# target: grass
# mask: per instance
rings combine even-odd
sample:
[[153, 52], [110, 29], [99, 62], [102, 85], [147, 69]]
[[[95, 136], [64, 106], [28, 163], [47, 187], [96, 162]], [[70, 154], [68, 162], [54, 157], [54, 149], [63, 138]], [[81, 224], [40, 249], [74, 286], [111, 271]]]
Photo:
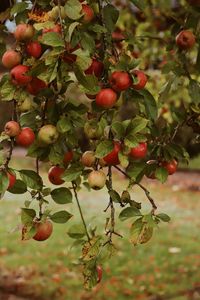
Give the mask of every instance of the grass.
[[[199, 213], [200, 204], [199, 199], [199, 193], [191, 192], [172, 191], [169, 187], [150, 185], [149, 187], [159, 207], [159, 212], [168, 213], [172, 218], [171, 224], [164, 224], [155, 232], [151, 241], [147, 244], [135, 247], [129, 243], [128, 234], [130, 222], [117, 222], [117, 231], [123, 234], [124, 238], [114, 238], [118, 249], [117, 255], [105, 263], [103, 282], [90, 292], [85, 292], [82, 287], [81, 269], [76, 264], [81, 248], [70, 249], [73, 241], [67, 235], [68, 227], [80, 221], [75, 204], [63, 206], [74, 215], [73, 220], [65, 225], [54, 225], [54, 235], [47, 242], [39, 243], [34, 241], [20, 242], [20, 231], [12, 231], [20, 224], [19, 209], [28, 195], [15, 196], [7, 193], [0, 205], [0, 269], [6, 269], [12, 273], [22, 272], [28, 286], [32, 286], [36, 295], [45, 296], [45, 299], [65, 300], [70, 299], [95, 299], [99, 300], [110, 299], [124, 300], [129, 299], [147, 299], [148, 295], [154, 294], [159, 295], [168, 295], [200, 285], [200, 254], [199, 247], [200, 243], [199, 228], [200, 224]], [[99, 232], [103, 231], [105, 219], [103, 211], [107, 203], [107, 194], [103, 191], [88, 193], [85, 189], [80, 195], [80, 200], [88, 223], [97, 224]], [[144, 211], [148, 211], [149, 207], [142, 191], [136, 189], [131, 193], [134, 200], [144, 203]], [[116, 181], [116, 185], [121, 191], [125, 184], [119, 177]], [[186, 298], [176, 296], [175, 300], [181, 300]], [[53, 210], [58, 208], [51, 203]], [[120, 210], [117, 209], [117, 216]]]

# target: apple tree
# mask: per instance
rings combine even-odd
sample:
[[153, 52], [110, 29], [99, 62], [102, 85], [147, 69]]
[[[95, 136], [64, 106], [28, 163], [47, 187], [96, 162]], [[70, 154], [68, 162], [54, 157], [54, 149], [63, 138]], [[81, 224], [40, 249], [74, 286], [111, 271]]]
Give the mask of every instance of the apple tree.
[[[60, 208], [64, 204], [71, 203], [73, 198], [79, 209], [82, 225], [69, 227], [68, 235], [74, 240], [74, 245], [83, 247], [80, 261], [83, 271], [85, 288], [91, 288], [102, 279], [102, 263], [116, 253], [115, 239], [123, 237], [116, 229], [116, 222], [130, 219], [130, 242], [134, 245], [146, 243], [151, 239], [155, 228], [162, 222], [169, 222], [170, 217], [162, 212], [157, 212], [157, 206], [149, 191], [141, 182], [144, 176], [164, 183], [168, 177], [176, 172], [180, 160], [188, 160], [188, 153], [180, 143], [176, 142], [176, 135], [186, 123], [199, 133], [200, 117], [200, 99], [199, 68], [200, 62], [199, 31], [200, 1], [179, 1], [178, 8], [171, 6], [171, 1], [120, 1], [36, 0], [17, 2], [0, 15], [2, 20], [11, 19], [16, 25], [12, 34], [14, 41], [13, 46], [7, 47], [1, 37], [2, 65], [7, 69], [0, 82], [0, 100], [12, 104], [12, 113], [1, 134], [1, 151], [0, 190], [2, 198], [6, 191], [15, 194], [30, 193], [21, 210], [22, 239], [46, 240], [52, 235], [54, 222], [63, 224], [70, 221], [72, 214]], [[105, 233], [99, 232], [87, 225], [87, 216], [83, 215], [78, 191], [82, 188], [98, 191], [103, 188], [107, 189], [108, 204], [105, 210]], [[12, 169], [10, 164], [15, 146], [27, 148], [27, 156], [35, 159], [35, 169]], [[149, 214], [144, 214], [140, 203], [131, 199], [130, 191], [135, 185], [143, 190], [150, 205]], [[113, 186], [113, 171], [123, 174], [128, 180], [127, 188], [120, 194]], [[48, 178], [49, 184], [41, 177], [41, 167], [45, 163], [49, 164]], [[53, 211], [48, 208], [52, 200], [58, 204], [58, 211]], [[10, 33], [5, 25], [1, 25], [2, 36]], [[122, 207], [119, 216], [116, 215], [115, 206]], [[34, 209], [37, 202], [38, 209]]]

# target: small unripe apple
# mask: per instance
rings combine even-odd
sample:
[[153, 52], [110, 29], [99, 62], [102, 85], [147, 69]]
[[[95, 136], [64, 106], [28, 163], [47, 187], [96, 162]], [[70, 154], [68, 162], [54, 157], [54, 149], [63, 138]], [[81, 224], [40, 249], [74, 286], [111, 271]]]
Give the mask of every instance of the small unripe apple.
[[178, 163], [174, 158], [173, 160], [172, 160], [168, 162], [162, 162], [161, 166], [162, 164], [162, 168], [163, 166], [167, 171], [170, 176], [171, 175], [175, 173], [177, 171]]
[[94, 18], [94, 13], [93, 9], [88, 5], [84, 4], [82, 6], [82, 13], [84, 14], [83, 17], [83, 23], [90, 23]]
[[97, 283], [100, 283], [102, 279], [103, 271], [102, 266], [101, 265], [97, 265], [96, 269], [97, 273]]
[[35, 221], [34, 226], [36, 230], [36, 234], [33, 237], [34, 240], [39, 241], [44, 241], [48, 239], [51, 235], [53, 231], [53, 226], [51, 221], [49, 220], [44, 221], [46, 222], [36, 222]]
[[109, 88], [104, 88], [106, 89], [103, 89], [97, 94], [96, 99], [96, 104], [101, 107], [105, 109], [109, 109], [113, 107], [116, 104], [118, 97], [116, 93], [116, 92]]
[[34, 102], [33, 101], [31, 98], [26, 98], [24, 101], [20, 102], [17, 103], [17, 107], [20, 112], [22, 113], [30, 111], [36, 108], [37, 106], [38, 105]]
[[10, 73], [13, 84], [21, 86], [27, 85], [30, 81], [31, 83], [32, 77], [30, 75], [26, 75], [30, 68], [28, 66], [22, 65], [18, 65], [13, 68], [12, 69]]
[[41, 55], [42, 51], [42, 47], [40, 43], [36, 41], [32, 41], [27, 44], [26, 45], [26, 51], [28, 55], [33, 57], [35, 58], [39, 58]]
[[86, 71], [85, 69], [85, 74], [88, 75], [94, 75], [98, 78], [100, 78], [101, 77], [104, 70], [104, 64], [102, 62], [95, 59], [93, 59], [91, 64], [89, 68]]
[[19, 134], [21, 130], [19, 123], [14, 121], [10, 121], [8, 122], [7, 122], [4, 128], [5, 133], [9, 136], [12, 137], [16, 137], [18, 134], [19, 136]]
[[133, 88], [137, 90], [140, 90], [144, 88], [148, 80], [147, 77], [144, 72], [143, 72], [139, 70], [134, 70], [133, 73], [134, 77], [136, 78], [138, 82], [133, 84], [132, 85]]
[[101, 170], [97, 171], [95, 170], [91, 172], [88, 177], [88, 183], [91, 188], [95, 190], [98, 190], [102, 189], [105, 185], [106, 181], [106, 177], [105, 173]]
[[22, 128], [22, 129], [18, 136], [16, 136], [16, 143], [20, 146], [24, 147], [28, 147], [33, 144], [33, 143], [35, 140], [35, 135], [32, 129], [28, 127], [24, 127], [26, 128]]
[[60, 185], [64, 183], [64, 181], [61, 177], [63, 174], [65, 170], [65, 169], [58, 166], [55, 166], [51, 167], [48, 173], [48, 177], [50, 182], [55, 185]]
[[145, 157], [147, 153], [147, 143], [145, 142], [141, 143], [139, 143], [139, 145], [135, 147], [131, 148], [130, 152], [130, 156], [135, 159], [141, 159]]
[[15, 174], [8, 172], [7, 171], [8, 181], [9, 179], [9, 184], [8, 189], [10, 189], [14, 186], [16, 181], [16, 178]]
[[121, 149], [121, 143], [116, 141], [113, 142], [114, 146], [114, 147], [112, 151], [104, 157], [103, 156], [103, 161], [105, 161], [107, 165], [118, 165], [120, 163], [119, 158], [118, 156]]
[[36, 95], [44, 89], [47, 88], [47, 84], [42, 80], [36, 77], [33, 77], [31, 82], [27, 85], [27, 90], [30, 94], [35, 96]]
[[132, 80], [130, 76], [127, 72], [121, 71], [116, 71], [112, 73], [109, 80], [110, 85], [114, 91], [118, 92], [123, 91], [131, 87], [132, 83]]
[[3, 66], [9, 69], [11, 69], [20, 64], [22, 59], [21, 54], [18, 52], [14, 50], [8, 50], [3, 54], [2, 58], [2, 62]]
[[15, 29], [14, 35], [17, 41], [24, 41], [31, 40], [33, 38], [35, 31], [33, 26], [32, 25], [23, 23], [24, 24], [21, 24], [17, 25], [16, 30]]
[[42, 143], [41, 144], [47, 145], [54, 144], [57, 140], [59, 136], [59, 134], [55, 126], [50, 124], [49, 125], [45, 125], [42, 127], [40, 129], [38, 133], [38, 141]]
[[90, 122], [86, 122], [84, 126], [84, 132], [87, 138], [90, 139], [98, 139], [102, 136], [103, 132], [102, 127], [97, 125], [98, 124], [94, 124]]
[[69, 164], [72, 160], [74, 155], [73, 152], [74, 151], [67, 151], [64, 156], [64, 157], [63, 161], [65, 165]]
[[84, 152], [81, 158], [81, 161], [83, 165], [87, 167], [91, 167], [95, 164], [95, 160], [96, 160], [94, 151], [87, 151], [85, 152]]
[[191, 49], [194, 45], [196, 41], [196, 39], [194, 35], [191, 31], [187, 30], [182, 30], [176, 37], [176, 43], [179, 48], [184, 50]]

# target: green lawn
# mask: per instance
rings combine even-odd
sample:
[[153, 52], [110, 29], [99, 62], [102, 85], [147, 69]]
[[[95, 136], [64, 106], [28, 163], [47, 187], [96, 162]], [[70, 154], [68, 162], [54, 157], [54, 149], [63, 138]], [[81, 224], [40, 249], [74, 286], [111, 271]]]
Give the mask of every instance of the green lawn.
[[[45, 299], [65, 300], [74, 298], [75, 299], [117, 299], [121, 300], [130, 299], [147, 299], [147, 296], [152, 294], [165, 295], [171, 294], [200, 285], [200, 238], [199, 231], [200, 223], [199, 212], [200, 206], [199, 193], [181, 191], [173, 192], [169, 187], [150, 185], [149, 188], [157, 202], [160, 212], [168, 213], [172, 219], [170, 224], [162, 224], [148, 244], [134, 247], [128, 242], [128, 227], [130, 222], [118, 222], [117, 231], [124, 235], [124, 239], [115, 238], [119, 253], [104, 265], [104, 277], [102, 283], [90, 292], [85, 292], [82, 288], [81, 269], [75, 265], [81, 249], [77, 248], [71, 249], [72, 240], [68, 237], [66, 232], [71, 224], [80, 222], [74, 203], [63, 207], [74, 214], [73, 220], [66, 225], [54, 225], [54, 235], [47, 241], [40, 243], [32, 241], [20, 242], [20, 231], [12, 232], [20, 222], [19, 213], [26, 196], [18, 196], [6, 194], [0, 205], [0, 269], [21, 272], [25, 279], [26, 283], [35, 294], [45, 296]], [[98, 230], [102, 233], [105, 217], [103, 211], [107, 203], [107, 197], [105, 191], [89, 193], [85, 189], [80, 195], [81, 203], [88, 222], [98, 224]], [[149, 208], [142, 191], [135, 189], [132, 194], [134, 199], [144, 203], [144, 211], [148, 211]], [[121, 179], [117, 179], [116, 185], [122, 189], [125, 184]], [[187, 298], [176, 296], [175, 300], [182, 300]], [[51, 208], [56, 208], [53, 203]]]

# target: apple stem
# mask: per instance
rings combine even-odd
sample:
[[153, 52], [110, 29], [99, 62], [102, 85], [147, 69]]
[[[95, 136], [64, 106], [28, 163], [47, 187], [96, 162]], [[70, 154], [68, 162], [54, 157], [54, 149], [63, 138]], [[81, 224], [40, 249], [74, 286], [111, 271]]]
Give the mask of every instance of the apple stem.
[[[153, 215], [156, 209], [157, 211], [157, 207], [154, 200], [150, 195], [150, 191], [149, 191], [140, 183], [133, 183], [137, 185], [145, 192], [146, 196], [151, 204], [152, 206], [152, 213]], [[124, 175], [129, 179], [131, 179], [131, 177], [125, 172], [118, 167], [119, 166], [114, 166], [118, 171]]]
[[88, 232], [87, 227], [83, 214], [82, 210], [78, 197], [77, 190], [77, 186], [75, 182], [73, 180], [72, 185], [72, 186], [74, 193], [75, 197], [79, 211], [82, 221], [82, 222], [84, 226], [86, 235], [89, 243], [91, 244], [90, 241], [91, 239]]

